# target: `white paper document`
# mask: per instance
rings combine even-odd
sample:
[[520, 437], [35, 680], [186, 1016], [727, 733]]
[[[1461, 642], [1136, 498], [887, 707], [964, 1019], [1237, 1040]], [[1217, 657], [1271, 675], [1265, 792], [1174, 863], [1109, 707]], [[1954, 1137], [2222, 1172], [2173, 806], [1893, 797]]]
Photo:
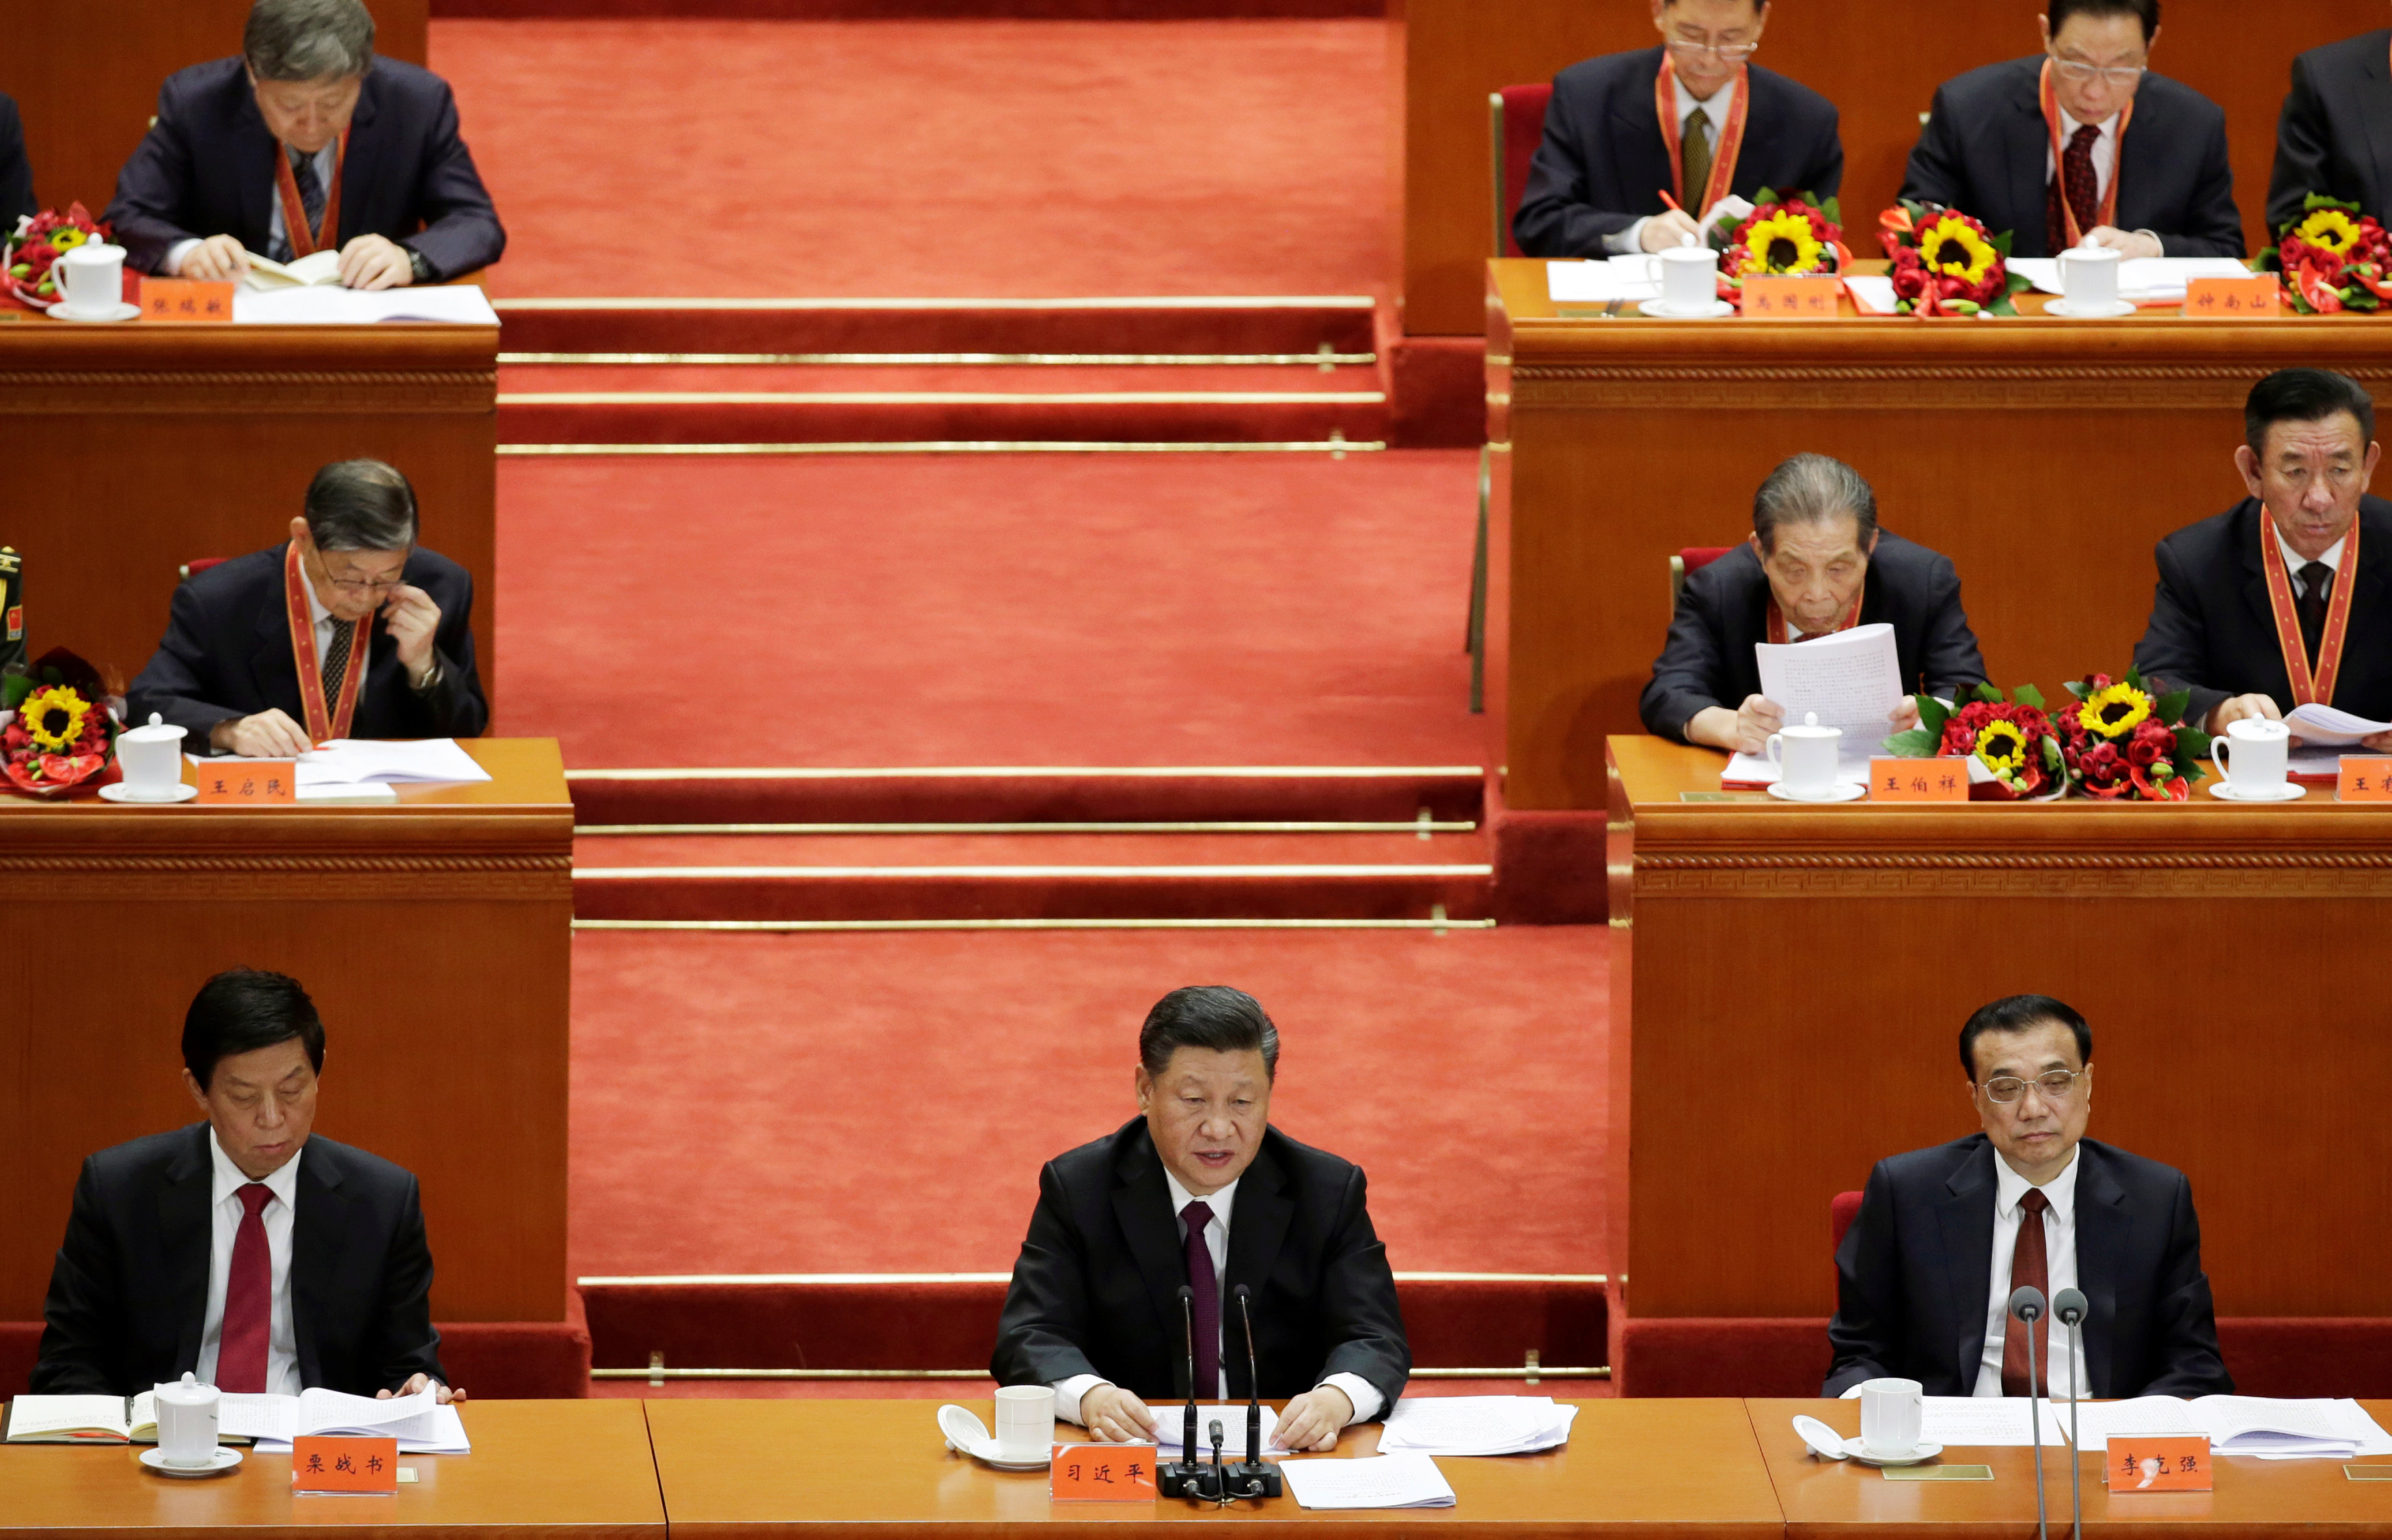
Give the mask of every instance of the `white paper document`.
[[1661, 285], [1658, 256], [1646, 253], [1615, 256], [1604, 261], [1553, 261], [1547, 263], [1549, 298], [1555, 304], [1623, 304], [1661, 297]]
[[[1223, 1426], [1225, 1456], [1232, 1460], [1243, 1460], [1246, 1447], [1246, 1405], [1242, 1404], [1198, 1404], [1199, 1456], [1202, 1456], [1211, 1449], [1209, 1425], [1217, 1419]], [[1157, 1404], [1150, 1408], [1156, 1418], [1156, 1443], [1166, 1458], [1177, 1458], [1184, 1431], [1184, 1404]], [[1271, 1406], [1261, 1406], [1261, 1437], [1267, 1456], [1286, 1452], [1270, 1450], [1269, 1441], [1277, 1424], [1277, 1414]]]
[[[2198, 278], [2247, 278], [2255, 275], [2245, 264], [2230, 258], [2142, 258], [2123, 260], [2118, 265], [2119, 298], [2127, 302], [2160, 304], [2181, 302], [2187, 295], [2189, 280]], [[2011, 258], [2008, 264], [2009, 270], [2028, 278], [2038, 291], [2052, 295], [2063, 294], [2057, 258]]]
[[[1923, 1398], [1922, 1441], [1957, 1447], [2030, 1447], [2034, 1441], [2034, 1429], [2026, 1397], [1990, 1398], [1927, 1396]], [[2052, 1404], [2039, 1401], [2034, 1404], [2041, 1411], [2041, 1442], [2048, 1445], [2066, 1446], [2065, 1420], [2057, 1420]], [[2057, 1416], [2065, 1417], [2064, 1404]]]
[[451, 738], [406, 741], [331, 740], [297, 762], [296, 782], [303, 795], [310, 786], [370, 783], [459, 783], [489, 781], [491, 776]]
[[1289, 1493], [1306, 1509], [1383, 1509], [1451, 1508], [1457, 1499], [1431, 1456], [1412, 1452], [1351, 1459], [1330, 1457], [1288, 1460], [1281, 1465]]
[[1883, 752], [1883, 742], [1893, 731], [1890, 718], [1904, 698], [1893, 628], [1878, 622], [1794, 644], [1757, 643], [1755, 648], [1762, 695], [1783, 708], [1787, 724], [1800, 724], [1814, 713], [1819, 724], [1842, 730], [1838, 755], [1843, 765], [1865, 771], [1868, 757]]
[[2190, 1401], [2164, 1396], [2084, 1404], [2080, 1437], [2085, 1448], [2106, 1450], [2109, 1438], [2124, 1436], [2207, 1436], [2216, 1453], [2276, 1458], [2336, 1457], [2392, 1454], [2392, 1440], [2355, 1401], [2325, 1399], [2289, 1400], [2214, 1394]]
[[1536, 1452], [1566, 1445], [1578, 1408], [1556, 1404], [1550, 1396], [1411, 1397], [1400, 1399], [1385, 1417], [1379, 1445], [1382, 1454], [1414, 1453], [1449, 1456], [1488, 1456]]
[[228, 1393], [222, 1397], [218, 1429], [223, 1435], [253, 1438], [265, 1450], [287, 1449], [295, 1435], [395, 1437], [404, 1453], [469, 1453], [470, 1443], [455, 1406], [439, 1404], [434, 1389], [383, 1401], [314, 1387], [299, 1396]]
[[474, 285], [424, 285], [376, 291], [356, 291], [334, 285], [285, 287], [263, 292], [245, 284], [234, 290], [235, 323], [335, 325], [370, 324], [389, 321], [414, 321], [496, 326], [500, 321], [484, 291]]
[[1879, 275], [1852, 275], [1845, 278], [1845, 287], [1852, 295], [1857, 308], [1867, 314], [1885, 315], [1896, 314], [1897, 296], [1892, 277]]
[[2375, 721], [2323, 705], [2312, 703], [2296, 706], [2284, 719], [2294, 735], [2301, 739], [2304, 746], [2347, 746], [2375, 734], [2392, 731], [2392, 723]]

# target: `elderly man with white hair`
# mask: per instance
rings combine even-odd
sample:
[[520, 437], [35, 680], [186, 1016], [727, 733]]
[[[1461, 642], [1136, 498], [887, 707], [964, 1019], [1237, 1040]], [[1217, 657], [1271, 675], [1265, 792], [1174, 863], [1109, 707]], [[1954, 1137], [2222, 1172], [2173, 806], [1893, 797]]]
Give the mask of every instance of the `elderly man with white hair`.
[[447, 83], [422, 68], [373, 55], [374, 22], [360, 0], [256, 0], [245, 28], [242, 55], [188, 67], [164, 82], [151, 128], [123, 170], [107, 217], [138, 271], [216, 281], [243, 276], [254, 253], [283, 264], [324, 251], [337, 251], [341, 282], [359, 290], [444, 280], [495, 263], [506, 243], [503, 230], [460, 132], [458, 111]]

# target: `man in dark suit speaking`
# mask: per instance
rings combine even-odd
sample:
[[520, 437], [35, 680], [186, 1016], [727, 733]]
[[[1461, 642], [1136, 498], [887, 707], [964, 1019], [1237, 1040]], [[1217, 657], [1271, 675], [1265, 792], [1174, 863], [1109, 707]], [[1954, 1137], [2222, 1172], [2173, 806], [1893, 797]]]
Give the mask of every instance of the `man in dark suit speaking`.
[[2018, 257], [2046, 257], [2087, 241], [2119, 250], [2125, 257], [2245, 256], [2246, 247], [2233, 198], [2224, 110], [2205, 97], [2146, 68], [2159, 32], [2159, 0], [2049, 0], [2042, 53], [1970, 71], [1941, 85], [1908, 165], [1902, 198], [1945, 205], [1976, 217], [1994, 232], [2010, 231]]
[[247, 23], [241, 57], [192, 66], [169, 78], [161, 90], [155, 122], [123, 170], [107, 216], [132, 265], [143, 272], [201, 279], [239, 278], [252, 252], [282, 263], [337, 249], [342, 283], [359, 290], [446, 279], [498, 261], [505, 236], [460, 131], [457, 110], [447, 84], [417, 66], [373, 56], [374, 25], [361, 0], [256, 0]]
[[1197, 1399], [1246, 1398], [1251, 1387], [1238, 1289], [1248, 1288], [1261, 1398], [1289, 1398], [1272, 1438], [1283, 1449], [1330, 1449], [1345, 1425], [1378, 1416], [1400, 1395], [1411, 1364], [1390, 1269], [1367, 1211], [1362, 1171], [1268, 1126], [1280, 1042], [1276, 1028], [1252, 997], [1228, 987], [1175, 990], [1153, 1007], [1141, 1029], [1135, 1086], [1142, 1115], [1111, 1135], [1049, 1161], [1002, 1314], [991, 1370], [1001, 1385], [1053, 1385], [1060, 1413], [1105, 1441], [1150, 1440], [1157, 1425], [1146, 1401], [1188, 1393], [1190, 1348], [1180, 1292], [1191, 1292]]
[[2382, 29], [2302, 53], [2293, 62], [2291, 86], [2282, 110], [2266, 215], [2270, 233], [2303, 217], [2305, 199], [2313, 192], [2354, 203], [2380, 222], [2392, 216], [2392, 31]]
[[[1959, 581], [1949, 559], [1880, 529], [1873, 489], [1852, 467], [1825, 456], [1802, 453], [1778, 465], [1756, 493], [1748, 543], [1688, 576], [1665, 643], [1639, 706], [1648, 732], [1756, 756], [1783, 724], [1783, 707], [1761, 694], [1756, 643], [1801, 641], [1869, 623], [1892, 625], [1902, 682], [1944, 697], [1982, 681], [1984, 667], [1959, 599]], [[1917, 725], [1917, 705], [1906, 697], [1888, 723], [1889, 734]]]
[[1655, 252], [1682, 243], [1714, 206], [1733, 197], [1748, 201], [1763, 188], [1830, 198], [1840, 189], [1843, 162], [1837, 110], [1826, 98], [1784, 76], [1750, 64], [1768, 16], [1768, 0], [1649, 0], [1662, 46], [1585, 60], [1556, 76], [1540, 142], [1512, 227], [1518, 245], [1530, 257], [1572, 258]]
[[[2232, 509], [2168, 536], [2157, 548], [2158, 582], [2151, 618], [2134, 657], [2143, 676], [2191, 692], [2186, 718], [2219, 734], [2233, 721], [2252, 717], [2277, 719], [2301, 704], [2325, 704], [2374, 722], [2392, 721], [2392, 505], [2366, 494], [2380, 458], [2372, 397], [2347, 375], [2300, 368], [2260, 380], [2246, 398], [2246, 441], [2234, 455], [2250, 496]], [[2363, 739], [2364, 748], [2392, 752], [2392, 731]]]
[[[1880, 1161], [1869, 1175], [1860, 1213], [1838, 1249], [1839, 1309], [1828, 1328], [1834, 1359], [1823, 1393], [1833, 1397], [1869, 1378], [1916, 1378], [1930, 1396], [2027, 1395], [2031, 1362], [2036, 1390], [2099, 1399], [2232, 1392], [2219, 1352], [2190, 1184], [2178, 1171], [2084, 1138], [2092, 1097], [2092, 1032], [2077, 1011], [2046, 995], [1998, 999], [1970, 1016], [1958, 1043], [1982, 1133]], [[2012, 1290], [2031, 1284], [2049, 1299], [2067, 1288], [2081, 1290], [2091, 1307], [2082, 1328], [2053, 1343], [2048, 1315], [2030, 1330], [2007, 1314]]]
[[188, 1009], [181, 1042], [186, 1085], [208, 1120], [102, 1151], [84, 1161], [45, 1304], [46, 1327], [30, 1385], [36, 1394], [131, 1394], [189, 1373], [228, 1391], [292, 1394], [316, 1386], [363, 1395], [409, 1394], [436, 1384], [449, 1401], [427, 1301], [433, 1269], [414, 1177], [377, 1157], [311, 1134], [326, 1040], [314, 1005], [293, 978], [239, 968], [211, 977]]
[[476, 671], [471, 628], [472, 578], [461, 565], [417, 545], [418, 519], [413, 489], [398, 471], [377, 460], [351, 460], [324, 467], [310, 484], [303, 515], [291, 520], [289, 541], [199, 573], [176, 590], [166, 636], [127, 692], [135, 721], [155, 714], [188, 731], [190, 747], [251, 757], [291, 757], [329, 738], [411, 738], [480, 735], [489, 716]]

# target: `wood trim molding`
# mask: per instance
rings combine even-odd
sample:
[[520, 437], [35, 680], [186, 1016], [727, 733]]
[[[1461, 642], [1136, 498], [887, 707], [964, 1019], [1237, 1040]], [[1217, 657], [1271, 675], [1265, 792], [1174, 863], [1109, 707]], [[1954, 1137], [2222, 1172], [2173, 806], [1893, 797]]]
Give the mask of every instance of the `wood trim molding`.
[[489, 414], [495, 410], [496, 371], [89, 371], [64, 369], [0, 371], [0, 415], [74, 415], [107, 410], [136, 414], [211, 414], [268, 412], [278, 415], [337, 415], [363, 412], [416, 414]]
[[[1753, 366], [1609, 364], [1514, 364], [1510, 370], [1512, 406], [1518, 408], [1623, 408], [1737, 407], [1794, 409], [1970, 410], [2043, 408], [2124, 411], [2240, 409], [2255, 374], [2250, 365], [2089, 367], [2057, 363], [2019, 365], [1970, 363], [1960, 366], [1967, 390], [1956, 394], [1955, 365], [1943, 361], [1915, 366], [1861, 365]], [[2361, 378], [2392, 382], [2392, 371], [2361, 369]]]
[[[1684, 897], [1781, 899], [1790, 896], [1860, 898], [1975, 897], [1990, 902], [2055, 899], [2319, 898], [2384, 899], [2392, 897], [2392, 851], [2365, 852], [2082, 853], [1779, 854], [1752, 853], [1635, 857], [1633, 895], [1638, 901]], [[2032, 890], [2010, 892], [1987, 889], [1988, 876], [2032, 874]], [[2186, 874], [2207, 874], [2198, 891], [2188, 891]]]

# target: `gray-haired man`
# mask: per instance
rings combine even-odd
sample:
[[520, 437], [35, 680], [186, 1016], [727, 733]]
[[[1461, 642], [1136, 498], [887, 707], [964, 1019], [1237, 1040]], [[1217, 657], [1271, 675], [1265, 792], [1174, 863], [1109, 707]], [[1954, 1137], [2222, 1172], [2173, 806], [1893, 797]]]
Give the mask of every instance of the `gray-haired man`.
[[447, 84], [420, 67], [374, 57], [374, 23], [360, 0], [255, 0], [244, 32], [242, 56], [189, 67], [170, 77], [161, 90], [155, 122], [122, 172], [108, 215], [134, 266], [144, 272], [220, 281], [245, 273], [252, 252], [285, 263], [324, 250], [337, 251], [342, 282], [370, 290], [448, 278], [497, 261], [506, 238], [460, 133], [457, 110]]
[[489, 715], [477, 676], [470, 621], [474, 585], [462, 566], [418, 546], [415, 498], [404, 475], [378, 460], [350, 460], [325, 466], [308, 487], [305, 514], [291, 521], [289, 541], [199, 573], [176, 590], [165, 638], [127, 693], [135, 721], [155, 714], [187, 730], [192, 745], [249, 757], [290, 757], [327, 738], [408, 738], [479, 735]]

